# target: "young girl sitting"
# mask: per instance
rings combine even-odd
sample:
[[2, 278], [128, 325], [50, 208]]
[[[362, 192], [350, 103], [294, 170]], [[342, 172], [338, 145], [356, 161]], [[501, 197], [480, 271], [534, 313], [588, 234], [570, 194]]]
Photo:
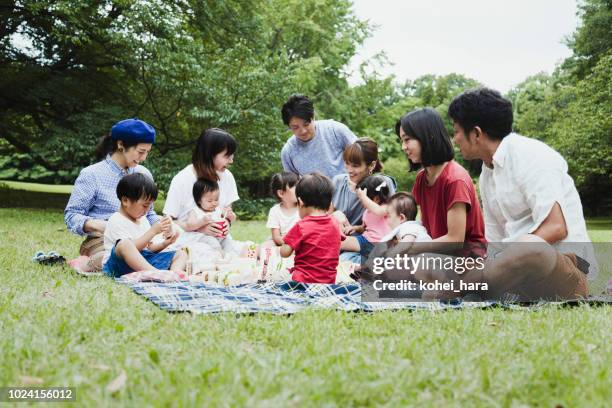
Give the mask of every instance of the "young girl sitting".
[[356, 193], [359, 199], [365, 208], [363, 215], [363, 225], [355, 227], [351, 231], [362, 234], [347, 237], [340, 248], [344, 251], [350, 251], [359, 252], [362, 257], [367, 257], [371, 251], [375, 243], [383, 242], [382, 238], [387, 235], [390, 229], [387, 223], [387, 203], [390, 193], [390, 187], [388, 181], [383, 177], [379, 175], [365, 177], [357, 186]]
[[187, 224], [194, 224], [201, 223], [203, 219], [214, 221], [220, 233], [215, 236], [211, 236], [195, 231], [186, 232], [182, 233], [177, 243], [178, 246], [189, 246], [193, 248], [199, 257], [206, 256], [223, 255], [223, 253], [231, 253], [237, 255], [244, 255], [246, 252], [245, 243], [234, 241], [229, 234], [230, 221], [223, 209], [219, 207], [219, 202], [220, 192], [218, 182], [205, 179], [198, 179], [194, 184], [192, 189], [193, 197], [197, 207], [191, 210], [187, 219]]
[[296, 195], [295, 194], [295, 187], [298, 181], [298, 177], [295, 173], [289, 172], [276, 173], [272, 177], [270, 186], [273, 195], [279, 202], [270, 209], [267, 222], [266, 227], [271, 229], [272, 240], [276, 246], [282, 246], [284, 243], [282, 239], [287, 233], [300, 219], [298, 211]]
[[417, 205], [413, 196], [406, 192], [398, 192], [389, 198], [387, 205], [387, 222], [392, 231], [382, 238], [382, 242], [387, 242], [393, 240], [404, 243], [421, 242], [431, 241], [432, 239], [425, 228], [420, 221], [416, 221], [417, 211]]

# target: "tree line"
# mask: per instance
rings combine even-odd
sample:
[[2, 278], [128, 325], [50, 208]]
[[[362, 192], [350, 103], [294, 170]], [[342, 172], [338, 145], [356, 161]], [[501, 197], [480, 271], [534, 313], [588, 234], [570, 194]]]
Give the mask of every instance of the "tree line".
[[[433, 106], [444, 115], [453, 96], [480, 83], [456, 73], [444, 76], [428, 75], [399, 84], [394, 77], [382, 77], [375, 69], [385, 63], [384, 54], [360, 66], [360, 85], [349, 85], [348, 63], [374, 28], [354, 15], [350, 0], [181, 0], [118, 1], [114, 0], [21, 0], [1, 4], [0, 79], [0, 178], [71, 184], [82, 167], [91, 163], [96, 142], [119, 118], [138, 117], [156, 126], [159, 140], [147, 164], [164, 190], [173, 175], [189, 161], [193, 142], [204, 128], [221, 127], [232, 133], [240, 143], [233, 172], [245, 196], [263, 196], [270, 174], [280, 169], [279, 152], [289, 133], [280, 120], [280, 107], [290, 93], [308, 94], [315, 102], [318, 118], [334, 118], [347, 124], [358, 136], [370, 136], [378, 141], [388, 172], [401, 180], [400, 187], [409, 188], [410, 178], [393, 130], [396, 119], [414, 107]], [[579, 5], [580, 26], [567, 40], [573, 54], [551, 74], [539, 74], [527, 79], [508, 93], [515, 107], [515, 131], [547, 141], [565, 157], [588, 211], [595, 213], [609, 210], [612, 89], [611, 72], [612, 0], [586, 0]], [[479, 165], [466, 163], [477, 178]]]

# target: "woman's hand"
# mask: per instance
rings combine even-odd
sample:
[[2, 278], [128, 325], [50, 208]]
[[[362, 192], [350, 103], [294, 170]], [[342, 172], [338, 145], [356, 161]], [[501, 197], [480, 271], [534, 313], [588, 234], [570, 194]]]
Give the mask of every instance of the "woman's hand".
[[334, 219], [338, 222], [341, 227], [344, 225], [345, 225], [349, 224], [348, 220], [345, 214], [339, 210], [336, 210], [331, 214]]
[[107, 222], [106, 220], [99, 219], [95, 219], [91, 218], [86, 221], [83, 227], [83, 231], [93, 236], [101, 236], [104, 234]]
[[224, 230], [220, 229], [218, 225], [215, 221], [209, 220], [207, 220], [205, 224], [197, 230], [199, 232], [209, 236], [218, 237], [223, 236]]
[[344, 235], [349, 236], [355, 234], [360, 234], [364, 232], [364, 228], [363, 225], [348, 225], [343, 231]]

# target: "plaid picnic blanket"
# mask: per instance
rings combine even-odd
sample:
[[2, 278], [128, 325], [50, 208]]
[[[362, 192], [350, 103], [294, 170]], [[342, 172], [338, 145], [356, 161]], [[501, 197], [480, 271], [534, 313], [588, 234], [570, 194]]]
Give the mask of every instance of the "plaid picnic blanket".
[[440, 310], [466, 308], [485, 308], [495, 306], [514, 308], [519, 306], [490, 301], [482, 302], [464, 302], [457, 300], [450, 302], [397, 301], [391, 302], [363, 302], [361, 298], [362, 289], [360, 284], [306, 284], [295, 282], [270, 282], [259, 284], [246, 284], [227, 287], [219, 284], [186, 281], [184, 276], [166, 272], [162, 274], [147, 272], [137, 272], [116, 279], [117, 282], [127, 285], [136, 293], [145, 297], [164, 310], [171, 312], [191, 312], [195, 314], [230, 312], [239, 314], [263, 312], [277, 314], [292, 314], [310, 308], [320, 308], [347, 311], [361, 311], [370, 312], [382, 310], [420, 309], [429, 310]]
[[310, 308], [330, 308], [346, 311], [369, 311], [391, 309], [415, 309], [420, 308], [437, 310], [447, 307], [455, 307], [459, 305], [425, 302], [387, 302], [367, 303], [361, 302], [361, 287], [357, 284], [306, 284], [295, 282], [290, 282], [255, 284], [246, 284], [234, 286], [188, 282], [139, 282], [120, 279], [118, 281], [129, 286], [137, 293], [145, 297], [164, 310], [172, 312], [191, 312], [197, 314], [222, 312], [245, 313], [264, 312], [278, 314], [292, 314]]

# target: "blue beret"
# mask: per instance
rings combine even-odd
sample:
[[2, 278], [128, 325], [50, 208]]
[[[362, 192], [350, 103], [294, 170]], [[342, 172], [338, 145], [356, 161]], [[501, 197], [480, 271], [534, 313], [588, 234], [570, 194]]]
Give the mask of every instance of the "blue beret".
[[156, 131], [151, 125], [141, 120], [135, 118], [133, 119], [128, 119], [117, 122], [111, 129], [111, 136], [112, 140], [121, 140], [126, 142], [147, 143], [155, 144]]

